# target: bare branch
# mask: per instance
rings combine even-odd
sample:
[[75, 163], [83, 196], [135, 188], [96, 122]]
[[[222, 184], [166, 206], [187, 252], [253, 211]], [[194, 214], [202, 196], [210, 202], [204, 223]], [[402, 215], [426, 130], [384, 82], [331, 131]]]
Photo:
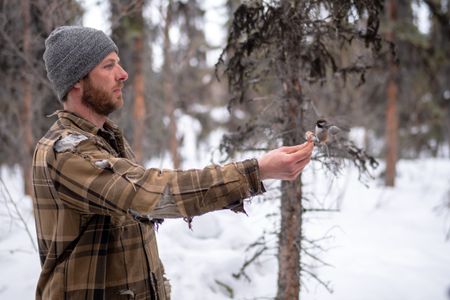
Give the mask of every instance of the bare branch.
[[257, 247], [257, 249], [250, 258], [245, 260], [239, 271], [237, 273], [233, 273], [232, 276], [237, 279], [240, 279], [241, 276], [245, 276], [243, 277], [250, 282], [251, 282], [251, 280], [249, 276], [245, 273], [246, 268], [250, 265], [257, 259], [265, 252], [269, 249], [266, 244], [265, 237], [264, 235], [257, 239], [257, 241], [251, 244], [247, 247], [246, 252], [249, 252], [250, 249]]
[[326, 282], [320, 279], [317, 275], [310, 271], [305, 268], [302, 268], [302, 273], [304, 273], [309, 276], [316, 280], [319, 283], [330, 293], [333, 293], [333, 290], [330, 285], [330, 282]]
[[37, 247], [34, 242], [33, 236], [30, 231], [27, 223], [16, 203], [13, 199], [7, 187], [2, 178], [0, 178], [0, 182], [2, 186], [2, 196], [13, 206], [14, 210], [22, 224], [29, 238], [34, 250], [37, 252]]

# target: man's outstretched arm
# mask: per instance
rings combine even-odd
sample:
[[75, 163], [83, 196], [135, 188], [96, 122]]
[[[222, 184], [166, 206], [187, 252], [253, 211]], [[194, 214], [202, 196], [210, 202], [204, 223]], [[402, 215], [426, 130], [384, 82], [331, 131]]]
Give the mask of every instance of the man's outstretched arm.
[[258, 160], [254, 159], [241, 162], [231, 163], [224, 166], [212, 165], [200, 170], [170, 170], [146, 169], [126, 159], [115, 157], [99, 148], [94, 141], [86, 140], [81, 143], [72, 151], [65, 151], [48, 156], [47, 164], [60, 199], [68, 206], [83, 213], [108, 214], [134, 214], [158, 218], [191, 217], [215, 210], [242, 205], [242, 200], [263, 192], [261, 179], [273, 179], [294, 180], [309, 161], [313, 146], [311, 142], [296, 146], [280, 148], [266, 153]]

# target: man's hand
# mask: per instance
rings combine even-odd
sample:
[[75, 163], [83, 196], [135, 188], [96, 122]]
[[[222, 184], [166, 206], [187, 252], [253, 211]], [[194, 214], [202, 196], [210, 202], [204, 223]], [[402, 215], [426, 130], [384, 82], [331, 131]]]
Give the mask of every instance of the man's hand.
[[312, 140], [308, 139], [308, 141], [300, 145], [279, 148], [271, 151], [265, 154], [258, 159], [261, 179], [275, 179], [288, 180], [290, 181], [295, 180], [300, 173], [309, 162], [311, 158], [312, 151], [314, 147]]

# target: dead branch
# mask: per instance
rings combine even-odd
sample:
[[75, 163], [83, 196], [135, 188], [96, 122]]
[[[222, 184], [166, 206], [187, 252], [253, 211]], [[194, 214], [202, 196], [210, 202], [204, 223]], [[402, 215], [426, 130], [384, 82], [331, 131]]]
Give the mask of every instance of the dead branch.
[[240, 278], [242, 275], [247, 281], [251, 282], [251, 280], [249, 276], [245, 273], [246, 268], [262, 255], [265, 251], [269, 249], [266, 244], [265, 237], [263, 234], [261, 237], [257, 239], [254, 243], [250, 244], [245, 251], [248, 252], [253, 248], [257, 247], [257, 249], [250, 258], [245, 260], [239, 271], [237, 273], [233, 273], [232, 276], [237, 279], [241, 279]]
[[14, 209], [14, 211], [22, 224], [27, 234], [32, 245], [34, 250], [37, 252], [37, 247], [34, 242], [33, 235], [32, 235], [27, 223], [16, 203], [12, 197], [7, 187], [2, 178], [0, 178], [0, 182], [2, 187], [2, 195], [7, 202], [11, 204]]
[[330, 285], [330, 282], [326, 282], [319, 278], [317, 275], [310, 271], [306, 268], [302, 268], [302, 273], [303, 273], [311, 277], [315, 280], [326, 289], [329, 293], [333, 293], [333, 290]]

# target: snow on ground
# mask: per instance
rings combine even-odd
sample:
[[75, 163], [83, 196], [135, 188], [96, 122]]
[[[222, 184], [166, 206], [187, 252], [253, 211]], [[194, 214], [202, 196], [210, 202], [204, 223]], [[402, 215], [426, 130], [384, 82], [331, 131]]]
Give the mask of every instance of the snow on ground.
[[358, 183], [355, 179], [355, 174], [345, 174], [351, 178], [342, 199], [341, 212], [329, 216], [325, 215], [311, 221], [306, 227], [317, 233], [335, 225], [339, 226], [333, 232], [335, 237], [332, 243], [335, 248], [325, 253], [324, 258], [333, 268], [323, 268], [319, 273], [323, 278], [332, 282], [334, 293], [329, 295], [322, 288], [304, 295], [306, 299], [366, 299], [450, 299], [450, 241], [445, 241], [446, 228], [445, 217], [436, 210], [444, 201], [450, 188], [450, 160], [429, 159], [418, 161], [401, 161], [398, 166], [399, 172], [396, 188], [385, 188], [375, 183], [368, 189]]
[[[310, 200], [309, 206], [336, 209], [340, 212], [307, 212], [303, 233], [309, 239], [319, 239], [327, 234], [333, 237], [320, 242], [326, 252], [316, 253], [322, 260], [331, 265], [317, 268], [313, 271], [334, 290], [331, 294], [310, 277], [305, 278], [306, 289], [302, 289], [302, 299], [365, 300], [431, 299], [438, 300], [450, 299], [450, 241], [445, 240], [449, 217], [437, 209], [450, 193], [450, 161], [446, 159], [423, 159], [419, 161], [402, 161], [398, 164], [399, 172], [396, 188], [385, 188], [376, 180], [370, 182], [368, 188], [359, 182], [356, 170], [349, 166], [338, 179], [333, 180], [315, 164], [310, 164], [304, 174], [305, 192]], [[274, 230], [278, 220], [271, 215], [277, 212], [279, 204], [275, 199], [264, 201], [256, 197], [246, 204], [248, 216], [227, 211], [211, 213], [194, 219], [193, 230], [189, 230], [186, 223], [181, 220], [166, 220], [161, 226], [157, 234], [161, 257], [173, 286], [173, 299], [218, 299], [268, 299], [276, 294], [277, 265], [274, 257], [275, 249], [271, 249], [245, 270], [252, 279], [251, 283], [243, 278], [236, 279], [231, 275], [239, 271], [244, 261], [250, 258], [256, 248], [246, 251], [247, 246], [257, 240], [263, 231], [270, 232]], [[0, 299], [32, 299], [39, 272], [39, 258], [19, 220], [10, 218], [8, 211], [13, 214], [13, 207], [1, 194], [0, 218], [3, 225], [0, 229]], [[20, 191], [22, 183], [17, 171], [1, 168], [1, 175], [13, 197], [20, 207], [30, 229], [34, 235], [34, 222], [32, 218], [30, 200], [24, 197]], [[267, 241], [273, 246], [274, 235], [267, 235]], [[269, 189], [276, 187], [276, 182], [266, 182]]]
[[[335, 180], [331, 186], [322, 183], [329, 181], [318, 165], [310, 165], [304, 177], [306, 185], [305, 190], [314, 203], [312, 207], [340, 208], [340, 212], [309, 212], [306, 216], [304, 233], [308, 239], [319, 239], [328, 234], [333, 237], [319, 244], [328, 250], [320, 254], [320, 258], [332, 266], [318, 268], [315, 272], [323, 281], [331, 283], [332, 294], [312, 279], [306, 278], [306, 288], [302, 292], [302, 299], [342, 299], [348, 300], [393, 299], [449, 299], [450, 279], [450, 242], [445, 240], [445, 218], [435, 210], [444, 200], [450, 186], [450, 164], [448, 160], [431, 159], [419, 161], [400, 161], [397, 188], [386, 188], [374, 180], [368, 188], [359, 182], [356, 169], [348, 168], [339, 180]], [[248, 273], [253, 281], [237, 280], [230, 274], [238, 272], [243, 262], [255, 251], [245, 252], [245, 248], [259, 237], [263, 230], [272, 231], [277, 220], [266, 216], [277, 211], [278, 204], [274, 200], [261, 203], [256, 199], [247, 206], [249, 216], [234, 214], [230, 212], [213, 213], [194, 219], [192, 232], [183, 222], [170, 220], [163, 224], [158, 234], [161, 256], [173, 285], [174, 299], [230, 299], [231, 294], [235, 299], [266, 299], [275, 295], [277, 268], [275, 260], [271, 257], [272, 251], [257, 261], [257, 265], [249, 268]]]

